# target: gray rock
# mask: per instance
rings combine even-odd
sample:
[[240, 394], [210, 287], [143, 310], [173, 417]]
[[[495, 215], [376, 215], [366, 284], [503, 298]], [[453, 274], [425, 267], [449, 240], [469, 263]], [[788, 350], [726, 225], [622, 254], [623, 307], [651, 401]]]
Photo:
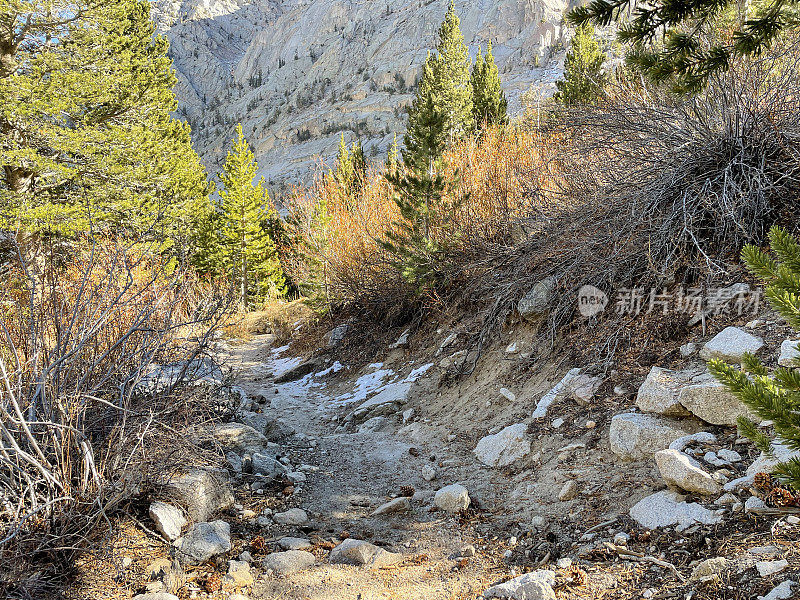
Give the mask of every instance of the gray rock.
[[409, 347], [409, 341], [410, 329], [406, 329], [398, 338], [394, 343], [389, 346], [390, 351], [391, 350], [405, 348]]
[[286, 478], [294, 485], [296, 485], [307, 482], [307, 476], [304, 472], [300, 471], [292, 471], [286, 473]]
[[327, 347], [331, 349], [335, 348], [340, 345], [350, 330], [350, 325], [345, 323], [338, 326], [333, 329], [328, 335], [328, 340]]
[[187, 521], [180, 509], [169, 504], [157, 501], [152, 503], [149, 508], [149, 514], [155, 525], [157, 531], [163, 534], [167, 540], [173, 541], [179, 537], [183, 527]]
[[798, 344], [800, 344], [800, 340], [784, 340], [781, 345], [778, 363], [780, 366], [791, 367], [796, 367], [800, 366], [798, 362], [800, 358], [800, 350], [798, 350]]
[[284, 512], [276, 513], [273, 516], [273, 520], [278, 524], [285, 525], [298, 526], [303, 525], [308, 522], [308, 515], [303, 509], [297, 508], [292, 508]]
[[286, 551], [273, 553], [264, 558], [262, 565], [264, 569], [271, 569], [276, 572], [286, 574], [298, 571], [313, 566], [316, 561], [314, 555], [309, 552], [298, 550], [290, 550]]
[[697, 347], [695, 343], [690, 342], [679, 347], [679, 351], [682, 357], [686, 358], [692, 355], [697, 351]]
[[187, 515], [193, 522], [200, 522], [205, 521], [215, 513], [230, 508], [233, 504], [234, 500], [229, 480], [226, 473], [207, 470], [196, 470], [177, 477], [163, 487], [163, 496], [174, 501], [185, 509]]
[[266, 446], [268, 442], [267, 438], [251, 426], [241, 423], [231, 422], [217, 425], [214, 430], [214, 439], [226, 450], [233, 450], [239, 452], [243, 452], [249, 448]]
[[539, 318], [548, 311], [555, 288], [556, 281], [554, 277], [549, 277], [536, 283], [523, 297], [519, 302], [517, 308], [521, 317], [529, 321], [534, 321]]
[[152, 592], [134, 596], [132, 600], [179, 600], [177, 596], [166, 592]]
[[755, 564], [755, 568], [761, 577], [768, 577], [776, 574], [786, 569], [789, 565], [788, 561], [784, 559], [779, 560], [769, 561], [760, 561]]
[[570, 396], [575, 388], [575, 383], [581, 375], [583, 371], [579, 368], [572, 368], [565, 375], [552, 389], [542, 396], [538, 402], [536, 407], [531, 416], [534, 418], [541, 418], [545, 417], [549, 406], [555, 401], [564, 397]]
[[737, 363], [741, 362], [743, 355], [747, 352], [755, 354], [764, 344], [762, 339], [736, 327], [727, 327], [704, 345], [700, 352], [700, 357], [705, 360], [718, 359], [732, 363]]
[[[238, 418], [243, 422], [264, 436], [268, 442], [283, 442], [295, 433], [294, 429], [282, 419], [266, 414], [247, 411], [239, 411]], [[250, 451], [258, 451], [261, 446], [253, 446], [247, 449]], [[266, 447], [266, 444], [261, 445]]]
[[432, 465], [426, 463], [421, 469], [421, 475], [424, 480], [429, 482], [434, 480], [437, 476], [436, 468]]
[[690, 580], [696, 581], [716, 575], [720, 575], [730, 568], [729, 561], [723, 557], [716, 557], [701, 561], [694, 568], [691, 575]]
[[655, 453], [655, 459], [662, 477], [669, 485], [675, 486], [689, 492], [694, 492], [707, 495], [716, 494], [721, 491], [720, 485], [712, 479], [711, 475], [692, 462], [686, 454], [672, 449], [665, 449]]
[[411, 509], [411, 503], [409, 497], [398, 497], [382, 505], [372, 512], [372, 516], [376, 516], [394, 514], [405, 512], [409, 512]]
[[280, 462], [273, 456], [264, 452], [255, 452], [250, 455], [252, 469], [252, 473], [273, 479], [277, 479], [287, 472], [286, 466]]
[[230, 526], [225, 522], [220, 520], [206, 523], [199, 523], [190, 528], [184, 536], [175, 541], [178, 559], [185, 563], [202, 563], [217, 555], [226, 553], [231, 549]]
[[455, 513], [468, 508], [470, 504], [470, 498], [467, 489], [459, 484], [453, 484], [440, 489], [435, 493], [434, 500], [434, 504], [440, 509], [446, 512]]
[[737, 452], [733, 450], [723, 448], [717, 451], [717, 456], [723, 460], [729, 463], [736, 463], [741, 461], [742, 459], [741, 455]]
[[569, 386], [570, 396], [580, 404], [586, 404], [592, 399], [602, 383], [602, 379], [598, 377], [594, 377], [587, 374], [581, 373], [571, 380]]
[[538, 570], [520, 576], [495, 586], [491, 587], [484, 592], [484, 598], [496, 598], [512, 600], [555, 600], [556, 597], [553, 588], [555, 584], [555, 572], [547, 570]]
[[518, 423], [505, 428], [496, 434], [483, 437], [473, 451], [477, 458], [484, 464], [491, 467], [504, 467], [527, 455], [531, 449], [530, 441], [526, 439], [527, 425], [523, 423]]
[[315, 357], [289, 369], [281, 373], [274, 381], [277, 384], [281, 384], [299, 380], [307, 375], [324, 369], [325, 365], [324, 359], [321, 357]]
[[348, 564], [362, 566], [367, 566], [375, 569], [394, 564], [403, 560], [402, 554], [389, 552], [384, 549], [362, 540], [358, 540], [350, 538], [344, 541], [333, 549], [328, 556], [328, 561], [333, 564]]
[[796, 585], [796, 582], [792, 580], [786, 580], [772, 589], [769, 593], [764, 596], [758, 596], [758, 600], [790, 600], [793, 596], [792, 588]]
[[711, 511], [696, 503], [685, 503], [684, 497], [672, 491], [664, 490], [643, 498], [630, 509], [630, 516], [643, 527], [650, 529], [663, 527], [676, 526], [679, 531], [686, 529], [695, 523], [708, 524], [715, 524], [721, 522], [721, 514], [717, 511]]
[[694, 434], [689, 435], [679, 438], [670, 444], [669, 448], [681, 452], [683, 452], [690, 443], [695, 442], [702, 444], [711, 444], [716, 443], [717, 439], [715, 435], [709, 432], [699, 432]]
[[309, 540], [304, 538], [291, 537], [287, 536], [278, 540], [278, 545], [284, 550], [307, 550], [313, 547], [313, 546]]
[[701, 427], [700, 423], [692, 419], [679, 420], [663, 417], [633, 413], [624, 413], [612, 417], [609, 435], [611, 451], [624, 460], [636, 460], [650, 458], [655, 452], [668, 448], [672, 442], [682, 437], [698, 431]]
[[403, 425], [405, 425], [412, 421], [415, 415], [415, 409], [411, 408], [404, 411], [403, 411], [402, 415], [402, 419]]
[[759, 472], [764, 472], [771, 473], [778, 464], [796, 458], [800, 459], [800, 451], [793, 451], [785, 445], [779, 442], [772, 442], [772, 456], [768, 455], [762, 453], [748, 468], [746, 472], [746, 476], [753, 476]]
[[752, 496], [746, 500], [744, 504], [744, 508], [746, 513], [753, 512], [758, 512], [758, 511], [766, 508], [765, 503], [759, 498], [755, 496]]
[[578, 488], [577, 483], [573, 480], [568, 480], [563, 486], [560, 491], [558, 497], [559, 501], [568, 501], [574, 498], [578, 493]]
[[370, 418], [378, 416], [387, 416], [397, 413], [402, 406], [408, 401], [408, 396], [411, 389], [412, 383], [403, 381], [386, 385], [379, 393], [361, 404], [354, 410], [353, 415], [354, 419], [362, 422]]
[[680, 391], [679, 401], [687, 410], [704, 421], [711, 424], [732, 426], [736, 425], [737, 418], [741, 415], [751, 415], [745, 405], [728, 390], [722, 383], [715, 381], [708, 381], [687, 386]]
[[457, 340], [458, 336], [458, 332], [452, 332], [445, 338], [438, 348], [435, 354], [436, 357], [440, 356], [448, 346], [450, 346], [453, 342]]
[[358, 432], [363, 433], [378, 432], [384, 430], [390, 426], [389, 420], [384, 416], [378, 416], [367, 420], [358, 427]]
[[689, 414], [685, 407], [681, 405], [678, 399], [681, 386], [685, 385], [688, 379], [686, 374], [657, 367], [652, 367], [650, 372], [638, 391], [636, 403], [637, 407], [644, 412], [660, 414], [666, 416], [685, 416]]
[[507, 388], [501, 387], [499, 391], [500, 396], [504, 398], [510, 402], [516, 402], [516, 395]]

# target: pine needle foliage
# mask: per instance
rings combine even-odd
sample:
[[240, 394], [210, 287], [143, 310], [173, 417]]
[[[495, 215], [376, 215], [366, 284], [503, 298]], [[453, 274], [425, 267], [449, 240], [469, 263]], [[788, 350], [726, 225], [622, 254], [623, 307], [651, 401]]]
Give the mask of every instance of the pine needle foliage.
[[[671, 81], [674, 91], [681, 93], [695, 93], [704, 87], [713, 74], [727, 71], [738, 57], [761, 55], [785, 31], [798, 25], [798, 1], [772, 0], [752, 4], [729, 0], [688, 0], [681, 2], [662, 0], [639, 4], [631, 0], [593, 0], [587, 4], [576, 8], [568, 14], [568, 20], [574, 24], [592, 23], [604, 27], [615, 21], [622, 21], [617, 34], [617, 39], [633, 48], [628, 57], [629, 63], [637, 67], [655, 82]], [[740, 16], [730, 35], [721, 38], [715, 35], [718, 21], [727, 13], [738, 10]]]
[[507, 124], [508, 120], [507, 111], [507, 100], [501, 86], [501, 82], [497, 65], [494, 59], [491, 41], [489, 41], [485, 57], [479, 47], [475, 63], [472, 70], [471, 79], [473, 94], [473, 113], [476, 125], [480, 129], [490, 126]]
[[335, 169], [331, 171], [331, 176], [336, 183], [347, 202], [351, 204], [357, 200], [361, 193], [367, 176], [367, 161], [360, 140], [354, 141], [349, 149], [342, 134], [340, 139]]
[[596, 37], [594, 28], [588, 23], [584, 23], [578, 26], [572, 39], [570, 48], [565, 57], [564, 70], [564, 77], [556, 82], [557, 91], [554, 100], [567, 106], [582, 106], [596, 104], [602, 96], [604, 88], [609, 80], [603, 69], [603, 64], [607, 57], [601, 49]]
[[431, 234], [432, 222], [438, 218], [443, 200], [451, 184], [441, 173], [441, 158], [446, 143], [440, 133], [446, 118], [442, 111], [437, 109], [432, 96], [427, 96], [418, 114], [417, 126], [413, 137], [407, 141], [403, 154], [403, 166], [387, 173], [386, 178], [394, 190], [393, 200], [398, 206], [402, 220], [395, 224], [394, 229], [386, 232], [385, 237], [380, 243], [392, 256], [391, 263], [408, 283], [412, 284], [420, 295], [437, 284], [439, 258], [444, 249], [435, 242]]
[[473, 107], [473, 91], [470, 76], [471, 61], [460, 27], [460, 22], [451, 0], [444, 20], [438, 32], [438, 41], [435, 54], [429, 54], [424, 65], [422, 77], [415, 97], [409, 110], [406, 140], [406, 147], [419, 135], [424, 136], [428, 134], [424, 131], [431, 123], [428, 115], [423, 114], [430, 102], [441, 113], [442, 117], [437, 134], [441, 139], [442, 144], [451, 145], [472, 132], [474, 128]]
[[268, 231], [268, 221], [275, 216], [263, 178], [256, 181], [258, 166], [253, 153], [244, 137], [242, 125], [238, 123], [232, 149], [228, 153], [222, 172], [219, 176], [222, 186], [219, 191], [220, 205], [220, 250], [225, 270], [238, 287], [240, 303], [244, 306], [263, 299], [282, 295], [285, 290], [285, 280], [278, 257], [276, 247]]
[[188, 234], [208, 212], [208, 184], [198, 158], [190, 146], [189, 126], [171, 116], [177, 105], [172, 89], [176, 81], [167, 52], [168, 42], [154, 31], [149, 2], [138, 0], [3, 0], [0, 4], [0, 226], [6, 230], [65, 235], [88, 231], [155, 239], [182, 239], [182, 244], [171, 243], [174, 252], [183, 252]]
[[[755, 423], [745, 416], [739, 417], [738, 423], [741, 433], [753, 441], [762, 452], [774, 454], [773, 446], [776, 441], [792, 450], [800, 450], [800, 372], [794, 368], [778, 367], [771, 375], [754, 355], [745, 355], [742, 371], [716, 359], [709, 363], [709, 369], [716, 378], [724, 384], [757, 416], [774, 423], [775, 439], [770, 439]], [[781, 227], [773, 227], [769, 234], [772, 256], [753, 245], [747, 245], [742, 251], [742, 258], [752, 273], [762, 280], [765, 285], [765, 294], [771, 306], [795, 329], [800, 329], [800, 242]], [[796, 490], [800, 490], [800, 460], [792, 459], [778, 465], [775, 469], [776, 477]], [[798, 360], [795, 367], [800, 367]]]

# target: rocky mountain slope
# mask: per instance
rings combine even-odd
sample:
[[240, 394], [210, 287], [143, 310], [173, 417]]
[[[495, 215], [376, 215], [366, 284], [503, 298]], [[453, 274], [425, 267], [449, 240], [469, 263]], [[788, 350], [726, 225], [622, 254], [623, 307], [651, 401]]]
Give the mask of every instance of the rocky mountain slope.
[[[447, 8], [447, 0], [251, 0], [153, 0], [153, 15], [159, 30], [168, 37], [178, 78], [179, 113], [192, 124], [195, 147], [212, 173], [218, 170], [236, 122], [242, 122], [261, 166], [261, 172], [273, 186], [310, 179], [318, 162], [332, 158], [341, 131], [349, 141], [361, 137], [369, 156], [383, 158], [396, 132], [402, 135], [404, 127], [403, 107], [408, 103], [427, 50], [435, 44], [437, 29]], [[473, 53], [491, 39], [512, 111], [520, 111], [520, 97], [534, 82], [548, 88], [559, 74], [563, 56], [563, 17], [570, 0], [456, 0], [464, 35]]]

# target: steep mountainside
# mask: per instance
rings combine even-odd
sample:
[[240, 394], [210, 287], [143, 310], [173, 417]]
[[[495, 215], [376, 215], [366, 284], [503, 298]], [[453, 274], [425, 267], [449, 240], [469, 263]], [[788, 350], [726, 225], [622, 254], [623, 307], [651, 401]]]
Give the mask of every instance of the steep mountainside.
[[[153, 15], [160, 30], [168, 37], [179, 80], [177, 91], [181, 113], [192, 125], [195, 146], [212, 172], [218, 170], [236, 122], [242, 122], [265, 176], [273, 186], [309, 179], [317, 161], [331, 159], [341, 130], [349, 141], [360, 135], [368, 156], [383, 158], [395, 132], [402, 134], [404, 112], [427, 51], [435, 42], [437, 29], [447, 8], [447, 0], [386, 0], [153, 0]], [[456, 0], [464, 35], [473, 53], [491, 39], [512, 109], [518, 112], [520, 95], [537, 81], [548, 87], [557, 78], [562, 55], [562, 19], [570, 0]]]

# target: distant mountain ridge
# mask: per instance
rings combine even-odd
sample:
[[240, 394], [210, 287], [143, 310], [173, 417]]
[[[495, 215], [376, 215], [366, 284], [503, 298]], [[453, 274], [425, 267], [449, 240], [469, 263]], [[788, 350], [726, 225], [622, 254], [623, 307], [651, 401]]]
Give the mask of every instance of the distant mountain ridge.
[[[448, 0], [419, 1], [389, 0], [153, 0], [151, 12], [159, 30], [168, 37], [178, 78], [179, 112], [191, 122], [195, 147], [212, 174], [218, 171], [237, 122], [242, 122], [263, 174], [273, 188], [310, 180], [318, 163], [334, 156], [340, 132], [349, 140], [361, 137], [368, 157], [383, 158], [395, 132], [404, 132], [404, 106], [411, 100], [413, 88], [428, 50], [435, 44], [437, 30], [447, 8]], [[473, 53], [491, 39], [512, 112], [519, 111], [519, 97], [535, 82], [549, 87], [559, 74], [563, 55], [563, 15], [570, 6], [563, 0], [458, 0], [455, 4], [468, 45]]]

